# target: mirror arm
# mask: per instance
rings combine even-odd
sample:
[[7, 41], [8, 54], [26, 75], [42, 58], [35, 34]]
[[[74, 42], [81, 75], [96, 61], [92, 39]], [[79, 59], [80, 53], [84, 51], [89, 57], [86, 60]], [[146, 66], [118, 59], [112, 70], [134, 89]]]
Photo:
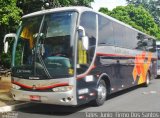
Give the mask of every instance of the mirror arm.
[[7, 53], [8, 51], [8, 43], [7, 38], [11, 37], [9, 38], [15, 38], [16, 41], [17, 39], [17, 35], [13, 33], [9, 33], [11, 34], [6, 34], [3, 40], [4, 46], [4, 52]]
[[5, 43], [7, 38], [10, 37], [15, 37], [15, 39], [17, 39], [17, 35], [13, 33], [9, 33], [11, 34], [6, 34], [4, 38], [3, 43]]

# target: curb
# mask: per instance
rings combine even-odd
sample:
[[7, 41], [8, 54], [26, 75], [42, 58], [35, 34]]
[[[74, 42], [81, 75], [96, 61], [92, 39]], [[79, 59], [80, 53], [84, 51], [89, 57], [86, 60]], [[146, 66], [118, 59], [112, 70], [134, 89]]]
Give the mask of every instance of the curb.
[[0, 107], [0, 113], [8, 112], [21, 108], [26, 107], [31, 105], [31, 103], [29, 102], [24, 102], [20, 103], [17, 103], [12, 105], [8, 105]]

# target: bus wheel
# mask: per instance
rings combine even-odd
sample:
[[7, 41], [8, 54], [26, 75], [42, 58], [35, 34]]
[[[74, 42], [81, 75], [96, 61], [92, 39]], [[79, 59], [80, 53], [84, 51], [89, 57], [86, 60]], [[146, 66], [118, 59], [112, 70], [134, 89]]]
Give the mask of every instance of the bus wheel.
[[150, 77], [149, 72], [146, 77], [146, 81], [144, 85], [146, 87], [148, 87], [150, 83]]
[[95, 100], [93, 102], [94, 105], [98, 106], [103, 105], [106, 99], [107, 94], [107, 90], [106, 87], [107, 89], [105, 81], [101, 79], [98, 84], [97, 91], [97, 96]]

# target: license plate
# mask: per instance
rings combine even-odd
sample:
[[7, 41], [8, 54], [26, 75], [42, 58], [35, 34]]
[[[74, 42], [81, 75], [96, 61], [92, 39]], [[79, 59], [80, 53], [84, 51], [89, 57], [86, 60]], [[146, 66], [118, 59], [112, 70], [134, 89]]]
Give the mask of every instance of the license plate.
[[41, 97], [36, 95], [30, 95], [30, 100], [33, 101], [40, 101], [41, 99]]

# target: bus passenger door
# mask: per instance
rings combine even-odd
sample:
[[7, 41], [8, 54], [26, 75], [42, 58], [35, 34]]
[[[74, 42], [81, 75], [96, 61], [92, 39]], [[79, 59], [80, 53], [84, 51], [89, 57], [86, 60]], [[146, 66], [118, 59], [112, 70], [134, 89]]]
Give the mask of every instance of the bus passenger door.
[[[91, 68], [94, 66], [94, 59], [96, 44], [97, 32], [96, 34], [97, 27], [96, 20], [97, 18], [95, 13], [86, 11], [88, 12], [83, 12], [80, 19], [80, 23], [77, 45], [77, 79], [77, 92], [79, 96], [79, 90], [87, 90], [91, 92], [95, 92], [95, 86], [96, 81], [92, 81], [95, 79], [92, 79], [96, 73], [92, 72], [95, 71]], [[81, 93], [81, 97], [83, 95], [87, 97], [88, 100], [93, 99], [94, 96], [92, 97], [86, 95], [86, 93], [82, 94]], [[78, 99], [78, 103], [81, 104], [87, 101], [84, 100], [86, 99]], [[91, 78], [91, 82], [87, 82], [86, 77], [86, 76], [90, 76]], [[85, 48], [85, 46], [88, 42], [88, 48]], [[86, 41], [87, 40], [89, 41]]]

